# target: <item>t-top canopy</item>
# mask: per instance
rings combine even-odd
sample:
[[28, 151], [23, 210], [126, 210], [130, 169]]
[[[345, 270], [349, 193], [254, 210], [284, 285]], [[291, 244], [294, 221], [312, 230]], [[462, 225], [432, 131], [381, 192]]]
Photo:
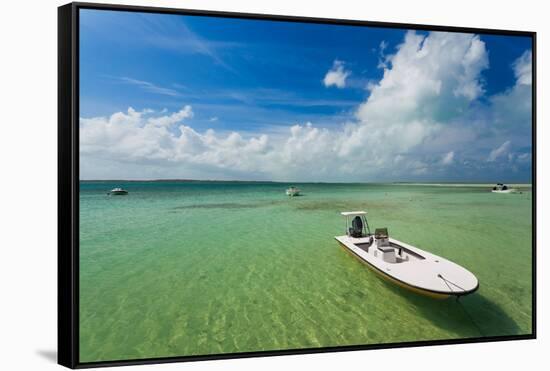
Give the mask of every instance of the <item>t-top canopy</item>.
[[349, 216], [358, 216], [367, 215], [367, 212], [365, 211], [352, 211], [348, 212], [341, 212], [341, 215], [344, 216], [348, 217]]

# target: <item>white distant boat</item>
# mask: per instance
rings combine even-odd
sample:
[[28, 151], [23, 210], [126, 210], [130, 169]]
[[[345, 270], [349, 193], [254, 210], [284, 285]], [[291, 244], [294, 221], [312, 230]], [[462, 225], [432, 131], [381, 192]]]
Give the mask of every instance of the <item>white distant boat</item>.
[[479, 286], [478, 280], [471, 272], [457, 264], [431, 253], [389, 237], [387, 228], [376, 229], [374, 234], [371, 234], [366, 217], [366, 211], [341, 212], [346, 219], [346, 235], [335, 237], [339, 244], [358, 259], [383, 277], [394, 283], [417, 293], [436, 298], [442, 299], [451, 296], [462, 296], [475, 292]]
[[300, 195], [301, 190], [293, 185], [286, 190], [286, 194], [291, 197]]
[[113, 189], [109, 192], [108, 191], [108, 195], [127, 195], [128, 193], [128, 191], [118, 187]]
[[513, 188], [509, 188], [507, 185], [500, 183], [499, 183], [494, 187], [493, 187], [491, 192], [496, 193], [505, 193], [503, 194], [516, 193], [517, 191], [517, 190]]

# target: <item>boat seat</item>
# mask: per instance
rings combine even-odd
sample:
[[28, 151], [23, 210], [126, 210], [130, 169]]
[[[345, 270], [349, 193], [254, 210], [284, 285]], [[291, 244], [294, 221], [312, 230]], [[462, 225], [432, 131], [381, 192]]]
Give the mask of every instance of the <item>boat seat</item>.
[[387, 228], [377, 228], [375, 231], [375, 238], [377, 239], [388, 238], [389, 236]]
[[383, 252], [393, 252], [395, 251], [394, 247], [390, 246], [377, 246], [377, 249]]

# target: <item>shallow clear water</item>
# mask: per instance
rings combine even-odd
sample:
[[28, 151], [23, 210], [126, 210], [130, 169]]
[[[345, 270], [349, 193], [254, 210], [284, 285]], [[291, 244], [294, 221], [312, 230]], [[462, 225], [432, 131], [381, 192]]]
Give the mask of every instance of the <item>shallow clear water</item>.
[[[290, 198], [284, 194], [287, 184], [273, 183], [142, 182], [80, 182], [80, 362], [367, 344], [531, 333], [531, 269], [531, 191], [507, 195], [489, 193], [485, 187], [363, 184], [297, 184], [303, 191], [303, 196]], [[388, 227], [391, 236], [456, 262], [472, 271], [480, 280], [480, 290], [457, 303], [454, 299], [440, 301], [420, 296], [385, 281], [340, 248], [333, 237], [344, 233], [344, 221], [339, 211], [368, 210], [371, 228]], [[130, 191], [128, 196], [107, 196], [106, 192], [118, 185]]]

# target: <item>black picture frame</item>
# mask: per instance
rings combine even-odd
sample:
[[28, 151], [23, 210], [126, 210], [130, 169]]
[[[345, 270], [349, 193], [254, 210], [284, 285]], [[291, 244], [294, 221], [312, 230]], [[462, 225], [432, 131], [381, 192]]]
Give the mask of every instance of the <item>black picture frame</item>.
[[[258, 14], [120, 5], [74, 2], [58, 8], [58, 363], [69, 368], [81, 368], [208, 360], [268, 356], [392, 348], [534, 339], [536, 338], [536, 202], [537, 197], [536, 172], [536, 32], [414, 24], [395, 23]], [[414, 341], [410, 342], [381, 344], [250, 352], [192, 356], [139, 359], [130, 359], [83, 363], [79, 361], [79, 13], [79, 9], [88, 9], [186, 15], [196, 15], [216, 17], [343, 25], [453, 32], [530, 37], [532, 41], [533, 68], [532, 95], [532, 259], [532, 334], [510, 335], [444, 340]]]

